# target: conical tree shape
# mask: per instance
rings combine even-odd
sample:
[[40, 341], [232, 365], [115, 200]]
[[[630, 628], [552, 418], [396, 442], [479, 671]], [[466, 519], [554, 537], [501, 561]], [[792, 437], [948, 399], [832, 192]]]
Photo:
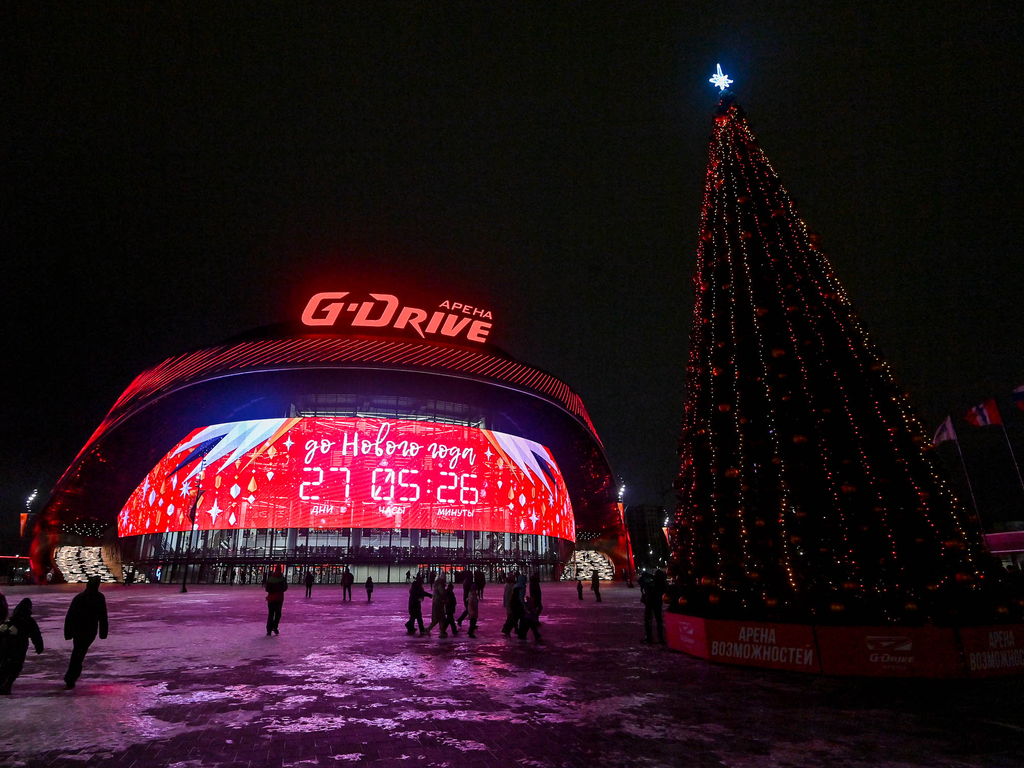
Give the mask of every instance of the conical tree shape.
[[1009, 609], [998, 601], [998, 565], [985, 548], [978, 519], [957, 500], [908, 401], [857, 317], [835, 275], [753, 135], [741, 109], [726, 94], [718, 109], [711, 138], [695, 280], [695, 302], [687, 374], [687, 396], [680, 449], [679, 508], [674, 526], [672, 572], [681, 591], [682, 610], [696, 614], [824, 623], [965, 622], [990, 620]]

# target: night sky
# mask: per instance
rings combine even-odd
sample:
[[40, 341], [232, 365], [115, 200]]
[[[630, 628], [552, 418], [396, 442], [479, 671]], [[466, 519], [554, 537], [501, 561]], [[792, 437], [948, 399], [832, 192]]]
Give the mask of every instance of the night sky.
[[748, 3], [510, 5], [497, 10], [435, 4], [172, 4], [168, 7], [5, 5], [0, 12], [0, 184], [0, 250], [4, 263], [5, 355], [0, 523], [9, 538], [28, 493], [38, 485], [44, 497], [133, 376], [163, 359], [271, 322], [297, 319], [308, 296], [358, 278], [400, 296], [404, 286], [427, 286], [448, 298], [494, 308], [496, 342], [518, 358], [561, 377], [582, 395], [630, 502], [671, 504], [707, 143], [718, 93], [707, 80], [721, 62], [763, 146], [930, 431], [953, 412], [986, 521], [1024, 519], [1022, 497], [999, 429], [975, 430], [959, 418], [969, 407], [995, 395], [1024, 460], [1024, 413], [1013, 409], [1010, 392], [1024, 381], [1021, 243], [1022, 28], [1018, 3]]

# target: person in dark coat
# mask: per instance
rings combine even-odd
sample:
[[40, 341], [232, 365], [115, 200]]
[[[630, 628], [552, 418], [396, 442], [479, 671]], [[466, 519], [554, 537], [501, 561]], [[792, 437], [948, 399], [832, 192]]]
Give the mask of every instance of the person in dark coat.
[[32, 617], [32, 604], [30, 598], [25, 598], [17, 606], [7, 621], [0, 625], [0, 695], [10, 695], [13, 684], [22, 671], [30, 640], [34, 647], [37, 655], [43, 652], [43, 642], [38, 625]]
[[73, 689], [82, 671], [82, 665], [87, 652], [98, 633], [101, 640], [108, 637], [108, 622], [105, 598], [99, 591], [100, 579], [97, 575], [88, 579], [86, 588], [73, 599], [66, 615], [64, 627], [64, 639], [73, 641], [73, 648], [68, 668], [64, 678], [67, 689]]
[[0, 622], [5, 622], [8, 616], [9, 608], [8, 602], [5, 595], [0, 590]]
[[415, 628], [417, 621], [419, 628], [420, 634], [426, 634], [425, 628], [422, 616], [422, 608], [421, 603], [424, 598], [432, 595], [424, 590], [422, 576], [417, 575], [410, 588], [408, 608], [410, 618], [406, 624], [407, 630], [407, 634], [415, 634]]
[[280, 566], [275, 566], [265, 585], [265, 590], [267, 594], [268, 613], [267, 628], [267, 636], [270, 636], [272, 631], [275, 635], [279, 634], [279, 625], [282, 613], [284, 593], [289, 588]]
[[662, 609], [664, 596], [667, 586], [667, 578], [665, 572], [659, 568], [647, 585], [644, 591], [643, 597], [645, 609], [644, 616], [645, 635], [642, 642], [649, 643], [653, 642], [652, 633], [652, 618], [656, 620], [658, 629], [659, 643], [665, 644]]
[[455, 614], [457, 610], [458, 602], [454, 589], [454, 582], [450, 582], [445, 591], [445, 596], [444, 619], [441, 624], [441, 629], [440, 636], [445, 638], [447, 629], [450, 628], [453, 635], [458, 635], [458, 629], [456, 623]]
[[354, 576], [346, 565], [343, 573], [341, 582], [343, 587], [343, 601], [351, 601], [352, 591], [352, 586], [354, 582]]
[[468, 615], [469, 611], [468, 606], [468, 599], [470, 591], [474, 588], [474, 576], [472, 572], [467, 569], [463, 571], [462, 587], [463, 585], [463, 600], [464, 610], [458, 618], [458, 625], [461, 627], [464, 620]]
[[511, 592], [509, 600], [508, 612], [506, 622], [501, 631], [508, 637], [511, 632], [514, 628], [518, 633], [522, 626], [526, 610], [527, 578], [525, 575], [520, 575]]
[[541, 586], [539, 572], [534, 571], [529, 580], [529, 595], [533, 602], [533, 607], [535, 611], [535, 620], [538, 625], [540, 624], [539, 618], [542, 611]]
[[582, 581], [578, 579], [576, 587], [577, 587], [578, 599], [582, 601], [583, 599], [583, 586]]
[[478, 598], [482, 600], [485, 586], [486, 586], [486, 576], [483, 570], [477, 569], [474, 575], [474, 582]]
[[469, 638], [474, 638], [478, 623], [479, 609], [479, 597], [474, 584], [474, 588], [469, 593], [467, 604], [468, 616], [470, 624], [468, 634]]
[[591, 584], [591, 589], [595, 594], [596, 598], [596, 602], [602, 602], [600, 591], [600, 581], [597, 569], [594, 569], [592, 573]]
[[312, 587], [314, 583], [314, 578], [312, 570], [307, 570], [305, 577], [305, 597], [310, 599], [311, 595]]
[[365, 583], [365, 588], [367, 596], [367, 602], [371, 602], [372, 595], [374, 588], [374, 583], [372, 577], [368, 576]]

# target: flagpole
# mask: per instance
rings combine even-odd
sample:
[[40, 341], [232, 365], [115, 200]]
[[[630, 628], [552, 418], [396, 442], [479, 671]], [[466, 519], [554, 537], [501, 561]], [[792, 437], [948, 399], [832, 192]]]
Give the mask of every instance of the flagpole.
[[1018, 477], [1018, 481], [1024, 491], [1024, 480], [1021, 475], [1019, 464], [1017, 462], [1016, 457], [1009, 439], [1005, 424], [1001, 423], [1000, 425], [1004, 434], [1014, 465]]
[[953, 440], [956, 444], [961, 463], [971, 498], [973, 507], [976, 515], [980, 516], [973, 489], [966, 466], [958, 438]]

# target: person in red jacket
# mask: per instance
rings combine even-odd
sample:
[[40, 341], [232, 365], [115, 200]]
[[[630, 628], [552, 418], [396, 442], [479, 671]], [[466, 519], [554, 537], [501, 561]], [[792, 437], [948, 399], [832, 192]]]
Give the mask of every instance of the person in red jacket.
[[86, 653], [98, 634], [100, 639], [106, 639], [108, 634], [108, 622], [105, 598], [99, 591], [100, 577], [94, 576], [88, 579], [86, 588], [73, 599], [66, 616], [64, 627], [64, 639], [73, 641], [73, 648], [68, 668], [64, 678], [67, 689], [73, 689], [82, 671], [82, 666]]

